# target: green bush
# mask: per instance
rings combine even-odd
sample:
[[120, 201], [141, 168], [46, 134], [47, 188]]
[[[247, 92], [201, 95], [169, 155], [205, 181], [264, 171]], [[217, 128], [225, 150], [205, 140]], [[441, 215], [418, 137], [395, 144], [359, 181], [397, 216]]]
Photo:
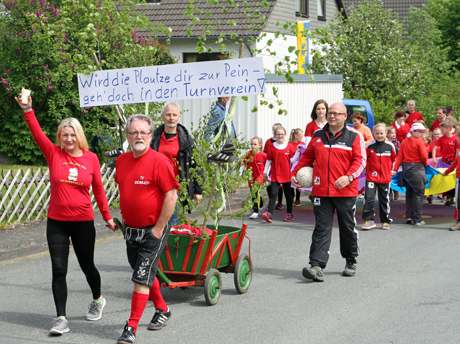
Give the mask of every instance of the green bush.
[[129, 11], [136, 2], [129, 0], [110, 0], [102, 2], [104, 6], [97, 6], [98, 2], [88, 0], [74, 1], [70, 0], [58, 1], [32, 1], [19, 0], [4, 2], [8, 12], [0, 17], [0, 125], [3, 129], [0, 133], [0, 152], [15, 162], [32, 164], [42, 162], [42, 156], [32, 139], [23, 121], [21, 113], [13, 98], [23, 86], [33, 90], [33, 104], [42, 127], [47, 135], [53, 138], [59, 121], [66, 117], [75, 117], [80, 120], [90, 142], [94, 135], [114, 135], [109, 128], [118, 122], [114, 107], [80, 108], [76, 75], [97, 70], [172, 63], [172, 59], [165, 49], [159, 45], [149, 44], [135, 34], [137, 29], [147, 29], [151, 32], [158, 32], [159, 28], [152, 27], [150, 21]]

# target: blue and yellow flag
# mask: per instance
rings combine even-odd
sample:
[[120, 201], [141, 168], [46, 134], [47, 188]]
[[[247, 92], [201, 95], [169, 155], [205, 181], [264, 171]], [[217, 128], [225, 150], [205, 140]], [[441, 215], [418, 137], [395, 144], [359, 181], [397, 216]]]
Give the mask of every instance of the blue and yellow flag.
[[[449, 175], [445, 176], [441, 173], [446, 170], [444, 168], [440, 168], [436, 169], [430, 166], [425, 166], [425, 172], [427, 180], [425, 187], [425, 195], [427, 196], [437, 194], [441, 194], [445, 192], [449, 191], [455, 188], [456, 182], [456, 176], [455, 171], [451, 172]], [[406, 192], [405, 186], [400, 186], [399, 183], [402, 177], [402, 172], [398, 172], [397, 174], [393, 176], [390, 184], [390, 188], [395, 191], [402, 193]]]

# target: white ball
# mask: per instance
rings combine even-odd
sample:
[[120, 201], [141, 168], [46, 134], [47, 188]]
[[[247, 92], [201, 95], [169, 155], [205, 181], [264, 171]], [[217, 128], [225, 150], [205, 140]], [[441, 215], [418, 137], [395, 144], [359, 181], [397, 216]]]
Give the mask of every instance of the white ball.
[[312, 182], [313, 168], [311, 167], [301, 167], [303, 168], [299, 169], [296, 175], [296, 178], [300, 185], [304, 188], [310, 187], [312, 186]]

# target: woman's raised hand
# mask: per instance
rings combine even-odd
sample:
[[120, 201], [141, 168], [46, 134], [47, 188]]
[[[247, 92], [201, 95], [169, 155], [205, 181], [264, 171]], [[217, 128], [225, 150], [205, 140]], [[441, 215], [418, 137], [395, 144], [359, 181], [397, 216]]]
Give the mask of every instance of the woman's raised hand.
[[25, 89], [23, 88], [20, 95], [17, 97], [15, 97], [15, 101], [16, 100], [18, 104], [24, 112], [29, 111], [31, 108], [32, 110], [32, 99], [30, 95], [30, 90]]

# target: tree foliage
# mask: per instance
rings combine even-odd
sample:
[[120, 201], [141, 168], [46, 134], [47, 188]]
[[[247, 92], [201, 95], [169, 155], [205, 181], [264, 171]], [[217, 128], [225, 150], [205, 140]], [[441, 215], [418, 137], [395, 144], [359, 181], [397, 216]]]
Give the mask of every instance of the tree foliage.
[[437, 21], [424, 9], [415, 9], [410, 12], [408, 33], [404, 31], [402, 25], [393, 12], [386, 10], [378, 0], [369, 0], [354, 8], [347, 18], [338, 18], [329, 25], [318, 31], [319, 42], [323, 47], [315, 59], [313, 69], [317, 72], [330, 72], [344, 75], [344, 94], [350, 98], [361, 98], [370, 100], [376, 113], [377, 120], [390, 121], [394, 110], [401, 108], [407, 99], [428, 97], [439, 76], [449, 73], [450, 64], [448, 62], [447, 51], [441, 47], [441, 34], [437, 27]]
[[109, 128], [118, 122], [114, 107], [80, 108], [76, 75], [80, 73], [103, 69], [123, 68], [144, 65], [171, 63], [172, 59], [163, 48], [138, 38], [135, 33], [137, 28], [147, 28], [153, 32], [159, 28], [153, 28], [148, 20], [129, 11], [136, 3], [130, 0], [96, 2], [89, 0], [74, 1], [70, 0], [57, 1], [35, 0], [10, 0], [4, 3], [8, 11], [0, 17], [0, 124], [3, 129], [0, 135], [0, 152], [17, 162], [34, 163], [42, 160], [41, 155], [27, 130], [13, 98], [23, 86], [32, 89], [33, 102], [40, 122], [45, 132], [52, 137], [60, 120], [66, 117], [75, 117], [81, 121], [89, 138], [109, 132]]
[[435, 19], [442, 36], [442, 46], [448, 49], [449, 59], [456, 64], [455, 65], [456, 69], [460, 69], [460, 1], [456, 0], [428, 0], [427, 5], [428, 13]]

